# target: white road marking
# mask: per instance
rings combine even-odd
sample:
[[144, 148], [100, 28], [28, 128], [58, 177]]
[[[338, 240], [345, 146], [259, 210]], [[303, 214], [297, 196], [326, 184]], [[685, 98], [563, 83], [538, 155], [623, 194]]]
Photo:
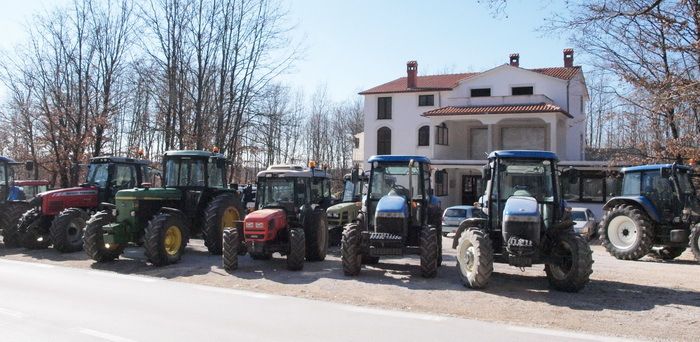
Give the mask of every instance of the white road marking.
[[384, 310], [353, 306], [343, 306], [342, 309], [348, 311], [357, 313], [370, 314], [393, 317], [400, 318], [416, 319], [430, 321], [437, 321], [435, 322], [443, 321], [447, 319], [447, 317], [444, 317], [435, 315], [414, 313], [394, 311]]
[[249, 291], [245, 291], [232, 289], [221, 288], [217, 287], [201, 285], [192, 285], [192, 287], [202, 290], [207, 291], [213, 292], [230, 294], [243, 296], [260, 299], [267, 299], [271, 298], [271, 295]]
[[581, 333], [569, 332], [564, 331], [552, 330], [540, 328], [516, 327], [508, 327], [507, 329], [511, 331], [540, 335], [545, 335], [565, 338], [570, 339], [590, 340], [597, 341], [629, 341], [627, 340], [618, 338], [602, 336], [589, 335]]
[[31, 266], [39, 268], [55, 268], [55, 266], [53, 265], [41, 263], [29, 262], [20, 261], [4, 259], [1, 259], [0, 262], [5, 263], [18, 265], [27, 266]]
[[0, 314], [4, 315], [9, 316], [20, 319], [25, 318], [27, 315], [21, 312], [4, 308], [0, 308]]
[[105, 340], [115, 342], [137, 342], [134, 340], [130, 339], [104, 332], [94, 330], [85, 328], [79, 330], [80, 333]]

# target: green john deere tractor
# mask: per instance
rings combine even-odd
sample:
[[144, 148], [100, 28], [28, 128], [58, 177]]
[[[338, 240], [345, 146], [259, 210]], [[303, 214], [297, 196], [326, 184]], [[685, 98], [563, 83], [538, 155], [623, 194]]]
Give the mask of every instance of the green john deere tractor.
[[341, 242], [343, 227], [357, 217], [361, 204], [364, 185], [367, 183], [368, 175], [363, 173], [361, 176], [357, 177], [353, 180], [352, 174], [348, 174], [344, 176], [344, 188], [341, 203], [336, 204], [328, 208], [326, 212], [329, 230], [329, 244], [332, 246], [339, 246]]
[[226, 185], [226, 171], [227, 161], [222, 154], [205, 151], [167, 151], [163, 157], [163, 188], [136, 188], [117, 192], [114, 205], [106, 204], [111, 210], [100, 211], [91, 217], [87, 224], [84, 236], [84, 247], [88, 255], [94, 260], [99, 262], [113, 260], [119, 256], [127, 244], [134, 243], [144, 246], [146, 257], [155, 266], [167, 265], [179, 261], [190, 238], [201, 234], [206, 246], [211, 254], [221, 254], [223, 230], [226, 227], [237, 227], [245, 214], [239, 196], [235, 189], [229, 189]]

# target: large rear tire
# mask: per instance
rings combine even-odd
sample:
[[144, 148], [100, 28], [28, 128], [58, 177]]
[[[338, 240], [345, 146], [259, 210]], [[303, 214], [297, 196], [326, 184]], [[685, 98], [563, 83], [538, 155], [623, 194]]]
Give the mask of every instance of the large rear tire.
[[224, 230], [223, 237], [222, 256], [224, 269], [229, 272], [238, 269], [238, 254], [240, 245], [240, 241], [237, 227], [232, 229], [228, 228]]
[[692, 252], [697, 262], [700, 262], [700, 224], [693, 226], [690, 237], [690, 244]]
[[561, 258], [562, 263], [549, 263], [545, 264], [545, 270], [550, 286], [557, 290], [567, 292], [578, 292], [589, 282], [593, 263], [592, 252], [585, 238], [577, 235], [572, 231], [561, 232], [557, 238], [552, 249], [551, 254], [552, 258]]
[[189, 234], [184, 221], [177, 214], [165, 213], [160, 213], [153, 218], [149, 223], [144, 232], [145, 245], [144, 243], [146, 258], [155, 266], [164, 266], [178, 262], [185, 251], [185, 247], [189, 238]]
[[362, 259], [360, 252], [360, 244], [361, 234], [359, 226], [355, 223], [349, 223], [344, 229], [341, 241], [341, 258], [343, 271], [346, 276], [355, 276], [359, 274], [361, 269]]
[[427, 278], [434, 278], [437, 274], [439, 253], [440, 251], [438, 239], [438, 232], [436, 227], [432, 225], [428, 225], [423, 227], [421, 231], [420, 252], [420, 268], [422, 277]]
[[310, 225], [304, 227], [306, 239], [306, 261], [323, 261], [327, 255], [328, 245], [328, 227], [325, 212], [317, 212], [312, 214]]
[[653, 242], [654, 227], [647, 214], [638, 208], [631, 205], [622, 204], [616, 206], [611, 210], [605, 213], [599, 229], [599, 236], [602, 244], [609, 253], [618, 259], [625, 260], [637, 260], [648, 254], [652, 250]]
[[486, 287], [493, 272], [493, 247], [490, 238], [482, 231], [476, 228], [468, 228], [460, 237], [457, 247], [457, 267], [462, 283], [469, 288], [478, 289]]
[[0, 229], [2, 229], [3, 235], [3, 242], [6, 248], [16, 248], [21, 247], [21, 241], [18, 226], [19, 221], [23, 214], [32, 207], [26, 202], [8, 202], [4, 211], [0, 211]]
[[299, 228], [293, 228], [289, 230], [289, 250], [287, 256], [287, 266], [288, 270], [297, 271], [303, 269], [306, 252], [306, 247], [304, 230]]
[[51, 244], [49, 229], [51, 222], [51, 217], [42, 216], [39, 208], [33, 208], [23, 214], [18, 223], [18, 232], [22, 246], [23, 247], [29, 249], [47, 249]]
[[84, 210], [77, 208], [69, 208], [64, 210], [57, 216], [53, 219], [50, 228], [51, 240], [55, 249], [63, 253], [77, 252], [83, 249], [83, 235], [86, 223], [89, 218], [88, 214]]
[[238, 227], [239, 221], [243, 220], [245, 212], [241, 205], [240, 201], [234, 194], [226, 193], [214, 197], [208, 205], [204, 214], [205, 218], [202, 231], [205, 245], [210, 253], [214, 255], [218, 255], [222, 254], [222, 244], [223, 232], [225, 228], [234, 228]]
[[111, 244], [108, 246], [105, 245], [102, 227], [114, 221], [112, 215], [106, 211], [101, 211], [96, 213], [87, 221], [83, 237], [83, 244], [86, 254], [95, 261], [102, 262], [112, 261], [118, 258], [124, 250], [125, 246], [121, 244]]

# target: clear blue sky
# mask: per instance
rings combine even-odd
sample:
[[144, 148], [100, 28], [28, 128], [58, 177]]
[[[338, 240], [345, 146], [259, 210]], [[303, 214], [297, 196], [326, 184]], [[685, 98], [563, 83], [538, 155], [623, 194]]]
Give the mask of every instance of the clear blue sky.
[[[420, 74], [431, 74], [443, 71], [460, 72], [485, 70], [507, 62], [509, 53], [520, 52], [521, 67], [563, 66], [562, 49], [568, 47], [566, 37], [546, 36], [536, 30], [542, 23], [544, 18], [552, 13], [565, 10], [563, 0], [510, 0], [506, 9], [507, 17], [493, 17], [488, 6], [474, 1], [364, 0], [342, 1], [307, 0], [289, 0], [290, 19], [298, 24], [295, 34], [298, 38], [306, 35], [305, 59], [298, 62], [295, 73], [284, 78], [311, 93], [320, 84], [326, 84], [329, 93], [335, 101], [350, 98], [359, 91], [405, 75], [405, 63], [409, 60], [418, 60]], [[580, 53], [575, 64], [581, 64]]]
[[[303, 89], [308, 96], [321, 85], [325, 85], [331, 98], [338, 101], [351, 98], [359, 91], [405, 75], [405, 61], [416, 59], [419, 64], [419, 74], [439, 73], [444, 71], [457, 72], [485, 70], [507, 62], [509, 53], [520, 52], [522, 67], [562, 66], [562, 49], [568, 46], [565, 37], [544, 36], [536, 30], [546, 16], [558, 11], [564, 11], [564, 0], [510, 0], [506, 9], [507, 16], [493, 17], [487, 5], [476, 1], [362, 0], [343, 1], [329, 0], [280, 0], [289, 11], [289, 22], [296, 25], [292, 34], [295, 41], [303, 40], [303, 58], [297, 62], [292, 73], [283, 76], [281, 81]], [[32, 14], [54, 4], [64, 3], [68, 0], [0, 0], [0, 48], [9, 49], [26, 38], [24, 25]], [[576, 65], [582, 62], [579, 53]]]

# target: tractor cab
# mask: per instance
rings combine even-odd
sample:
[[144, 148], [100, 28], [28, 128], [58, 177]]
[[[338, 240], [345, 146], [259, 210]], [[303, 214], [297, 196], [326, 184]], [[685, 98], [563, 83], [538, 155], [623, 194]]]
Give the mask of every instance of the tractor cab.
[[29, 200], [36, 196], [37, 194], [48, 191], [50, 183], [46, 180], [16, 180], [14, 183], [15, 186], [19, 187], [24, 194], [25, 198]]
[[116, 194], [119, 190], [135, 188], [141, 186], [142, 183], [150, 183], [151, 168], [149, 166], [151, 161], [131, 158], [107, 156], [91, 158], [88, 166], [86, 183], [81, 184], [82, 187], [91, 187], [97, 189], [98, 202], [113, 202]]
[[589, 280], [592, 264], [592, 253], [586, 241], [574, 232], [573, 225], [561, 197], [557, 168], [558, 158], [554, 152], [525, 150], [493, 151], [488, 157], [488, 164], [484, 166], [483, 175], [487, 182], [485, 195], [478, 205], [487, 214], [485, 218], [468, 218], [461, 223], [454, 237], [453, 246], [457, 251], [457, 268], [464, 285], [473, 288], [482, 288], [488, 283], [493, 270], [493, 262], [498, 262], [521, 268], [544, 263], [548, 281], [553, 288], [561, 291], [576, 292], [582, 289]]
[[17, 165], [25, 165], [28, 171], [33, 169], [33, 162], [20, 163], [6, 157], [0, 157], [0, 204], [4, 203], [7, 201], [21, 201], [29, 199], [20, 184], [15, 181], [16, 169]]

